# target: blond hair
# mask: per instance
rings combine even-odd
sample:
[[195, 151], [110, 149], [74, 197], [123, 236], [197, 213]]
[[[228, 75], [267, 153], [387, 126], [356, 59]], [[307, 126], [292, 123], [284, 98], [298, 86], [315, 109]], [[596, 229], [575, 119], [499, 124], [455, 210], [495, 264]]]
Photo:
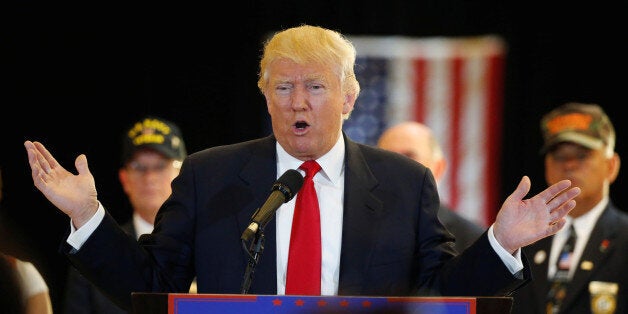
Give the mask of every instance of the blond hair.
[[[302, 25], [275, 33], [264, 45], [263, 53], [260, 63], [258, 86], [262, 93], [266, 92], [268, 85], [268, 66], [277, 60], [287, 59], [299, 64], [314, 63], [330, 67], [335, 74], [340, 78], [343, 92], [348, 95], [353, 95], [356, 99], [360, 91], [360, 87], [354, 72], [356, 53], [355, 48], [351, 42], [338, 32], [320, 27], [308, 25]], [[348, 118], [349, 114], [344, 117]]]

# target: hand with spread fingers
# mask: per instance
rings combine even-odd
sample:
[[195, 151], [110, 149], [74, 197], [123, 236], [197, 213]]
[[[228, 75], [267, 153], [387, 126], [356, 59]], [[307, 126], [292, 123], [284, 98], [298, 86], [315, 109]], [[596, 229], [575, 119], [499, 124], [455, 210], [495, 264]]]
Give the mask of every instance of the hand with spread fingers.
[[75, 161], [75, 166], [78, 172], [78, 175], [73, 174], [61, 166], [44, 145], [36, 141], [26, 141], [24, 145], [27, 151], [29, 163], [31, 168], [33, 183], [51, 203], [61, 210], [71, 218], [74, 226], [78, 229], [96, 213], [98, 206], [97, 194], [94, 177], [89, 170], [86, 157], [83, 153], [77, 157]]
[[494, 234], [497, 241], [511, 254], [520, 248], [530, 244], [559, 231], [565, 224], [565, 217], [576, 205], [574, 198], [580, 194], [580, 187], [571, 187], [570, 180], [563, 180], [556, 183], [529, 199], [523, 199], [530, 189], [531, 185], [529, 177], [524, 176], [514, 192], [504, 202], [497, 216], [494, 226]]

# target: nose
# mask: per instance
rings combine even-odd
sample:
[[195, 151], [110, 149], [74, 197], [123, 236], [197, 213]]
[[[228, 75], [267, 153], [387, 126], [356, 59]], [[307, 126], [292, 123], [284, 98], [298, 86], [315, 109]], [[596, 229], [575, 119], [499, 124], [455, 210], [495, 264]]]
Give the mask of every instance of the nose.
[[307, 98], [307, 94], [304, 90], [300, 88], [296, 88], [294, 91], [292, 99], [292, 106], [293, 110], [298, 111], [303, 111], [308, 109], [309, 108], [309, 104]]
[[567, 155], [563, 155], [555, 159], [558, 163], [560, 167], [561, 167], [565, 170], [571, 170], [576, 169], [580, 166], [583, 161], [582, 159], [577, 156]]
[[573, 169], [579, 166], [581, 162], [581, 161], [579, 158], [575, 157], [570, 157], [563, 160], [563, 166], [567, 169]]

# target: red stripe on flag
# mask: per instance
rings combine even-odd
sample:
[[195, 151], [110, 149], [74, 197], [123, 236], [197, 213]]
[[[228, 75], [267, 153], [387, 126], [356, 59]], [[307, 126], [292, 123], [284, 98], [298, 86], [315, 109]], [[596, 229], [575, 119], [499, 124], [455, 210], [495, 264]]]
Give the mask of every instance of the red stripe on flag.
[[427, 86], [428, 77], [427, 70], [427, 60], [424, 58], [418, 58], [413, 60], [414, 78], [414, 85], [413, 85], [415, 93], [414, 96], [414, 105], [413, 103], [415, 121], [424, 123], [426, 114], [425, 112], [426, 108]]
[[486, 217], [486, 225], [490, 225], [495, 220], [499, 207], [499, 179], [500, 163], [502, 119], [503, 102], [503, 79], [504, 55], [500, 54], [495, 54], [488, 57], [489, 69], [486, 80], [488, 86], [485, 90], [487, 94], [487, 103], [486, 120], [488, 124], [485, 129], [491, 131], [487, 133], [488, 140], [485, 149], [487, 157], [487, 172], [484, 184], [486, 192], [486, 208], [485, 213]]
[[448, 159], [450, 160], [449, 174], [450, 178], [450, 206], [458, 209], [460, 192], [459, 171], [462, 157], [461, 154], [462, 131], [461, 125], [463, 105], [462, 103], [465, 90], [465, 84], [462, 73], [463, 67], [463, 59], [456, 57], [451, 60], [451, 69], [452, 89], [449, 108], [451, 108], [451, 120], [448, 127], [451, 129], [449, 141], [451, 149], [451, 153]]

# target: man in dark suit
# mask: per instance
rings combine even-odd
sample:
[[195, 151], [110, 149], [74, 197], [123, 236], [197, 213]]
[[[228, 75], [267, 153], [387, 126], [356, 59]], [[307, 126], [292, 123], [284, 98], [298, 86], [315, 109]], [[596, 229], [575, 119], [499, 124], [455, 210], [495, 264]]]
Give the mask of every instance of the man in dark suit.
[[[378, 140], [377, 146], [381, 148], [402, 154], [420, 163], [429, 168], [438, 184], [445, 172], [447, 167], [447, 163], [444, 154], [438, 141], [435, 137], [431, 129], [426, 125], [415, 121], [407, 121], [396, 124], [390, 127], [384, 131]], [[480, 226], [455, 211], [442, 201], [438, 213], [439, 218], [448, 231], [449, 231], [455, 236], [455, 248], [459, 253], [468, 247], [479, 238], [484, 231]]]
[[[172, 194], [159, 210], [153, 234], [141, 236], [139, 242], [129, 240], [98, 200], [94, 181], [83, 153], [76, 158], [77, 176], [63, 168], [40, 142], [25, 141], [34, 184], [53, 204], [71, 218], [71, 231], [64, 250], [73, 265], [123, 307], [131, 308], [131, 293], [135, 291], [185, 292], [196, 275], [199, 293], [240, 293], [249, 255], [242, 247], [241, 236], [256, 209], [267, 199], [270, 187], [286, 171], [299, 168], [304, 161], [316, 161], [322, 170], [312, 175], [320, 209], [320, 260], [310, 262], [319, 263], [320, 295], [406, 296], [411, 295], [507, 295], [531, 278], [519, 248], [560, 231], [579, 191], [566, 179], [525, 200], [532, 182], [524, 176], [517, 188], [504, 202], [495, 223], [472, 245], [457, 257], [451, 246], [452, 238], [437, 218], [439, 199], [435, 182], [429, 169], [398, 154], [354, 142], [341, 132], [343, 120], [349, 118], [360, 88], [354, 74], [355, 48], [340, 33], [319, 27], [304, 25], [277, 32], [265, 45], [260, 67], [258, 85], [265, 97], [272, 123], [273, 135], [237, 144], [214, 147], [189, 155], [172, 185]], [[294, 198], [277, 209], [274, 221], [266, 225], [264, 252], [255, 269], [255, 277], [248, 292], [252, 294], [294, 294], [285, 287], [290, 278], [289, 248], [292, 226], [295, 203]]]
[[[146, 116], [131, 124], [122, 137], [122, 151], [120, 167], [118, 171], [118, 178], [127, 197], [132, 211], [132, 219], [120, 226], [127, 234], [136, 239], [142, 234], [151, 233], [154, 226], [155, 217], [160, 207], [172, 192], [171, 185], [173, 179], [178, 175], [181, 165], [187, 154], [180, 128], [173, 122], [154, 116]], [[68, 314], [78, 314], [82, 313], [101, 314], [130, 313], [119, 307], [103, 294], [73, 267], [69, 267], [64, 298], [64, 312]]]
[[581, 193], [576, 199], [576, 207], [569, 213], [567, 227], [573, 227], [576, 236], [571, 250], [561, 251], [567, 241], [569, 228], [564, 228], [554, 236], [543, 239], [529, 246], [523, 248], [523, 252], [533, 260], [530, 266], [534, 280], [514, 295], [513, 313], [568, 313], [572, 314], [587, 313], [628, 313], [628, 273], [626, 269], [628, 262], [628, 215], [614, 206], [609, 196], [609, 187], [616, 179], [620, 166], [620, 157], [614, 150], [616, 137], [613, 125], [601, 107], [595, 104], [567, 103], [547, 113], [541, 120], [541, 129], [545, 142], [541, 151], [544, 155], [546, 181], [550, 185], [560, 180], [568, 179], [581, 188]]

